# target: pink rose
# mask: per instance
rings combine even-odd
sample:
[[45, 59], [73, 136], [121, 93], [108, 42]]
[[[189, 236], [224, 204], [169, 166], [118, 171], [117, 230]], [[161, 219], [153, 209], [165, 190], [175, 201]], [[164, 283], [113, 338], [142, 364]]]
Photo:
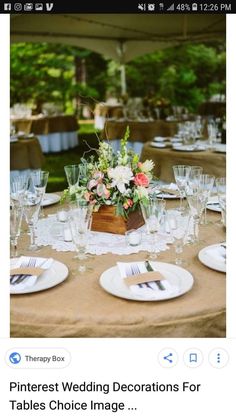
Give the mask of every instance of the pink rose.
[[139, 173], [135, 175], [134, 182], [136, 186], [140, 186], [147, 187], [149, 184], [149, 178], [143, 173]]
[[127, 211], [128, 208], [133, 206], [133, 200], [131, 199], [127, 199], [125, 203], [123, 205], [124, 209], [126, 209]]

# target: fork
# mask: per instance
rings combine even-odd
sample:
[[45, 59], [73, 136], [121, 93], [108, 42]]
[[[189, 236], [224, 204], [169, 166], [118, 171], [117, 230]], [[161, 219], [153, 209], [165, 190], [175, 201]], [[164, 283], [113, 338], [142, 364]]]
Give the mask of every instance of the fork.
[[[10, 280], [10, 284], [13, 285], [21, 283], [28, 275], [24, 274], [20, 274], [22, 275], [17, 275], [17, 277], [14, 281], [14, 275]], [[31, 256], [28, 262], [24, 262], [19, 266], [22, 267], [35, 267], [37, 259]]]
[[[132, 270], [134, 275], [139, 274], [140, 274], [140, 270], [138, 266], [136, 264], [132, 264], [131, 266], [131, 270]], [[148, 288], [153, 289], [151, 285], [147, 282], [147, 283], [139, 284], [137, 285], [141, 286], [142, 289], [142, 285], [146, 286]]]
[[[136, 275], [135, 274], [134, 269], [132, 264], [131, 266], [127, 266], [125, 269], [127, 277], [128, 276]], [[142, 284], [138, 284], [139, 287], [142, 288]]]

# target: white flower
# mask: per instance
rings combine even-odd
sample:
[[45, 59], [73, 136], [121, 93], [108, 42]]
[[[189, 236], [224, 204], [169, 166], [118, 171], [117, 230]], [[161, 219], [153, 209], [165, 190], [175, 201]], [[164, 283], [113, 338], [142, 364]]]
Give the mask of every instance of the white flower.
[[74, 194], [78, 192], [78, 185], [71, 185], [73, 186], [69, 186], [69, 193], [70, 195]]
[[144, 162], [143, 163], [141, 167], [141, 171], [144, 173], [148, 173], [152, 171], [154, 167], [154, 162], [151, 160], [147, 160]]
[[108, 170], [108, 175], [112, 180], [111, 186], [113, 187], [117, 186], [118, 190], [123, 194], [126, 190], [125, 185], [128, 185], [132, 179], [133, 178], [133, 174], [130, 168], [126, 166], [117, 166], [116, 168], [112, 168]]
[[138, 186], [136, 192], [137, 190], [137, 192], [139, 199], [141, 199], [145, 197], [147, 198], [148, 196], [148, 189], [142, 186]]

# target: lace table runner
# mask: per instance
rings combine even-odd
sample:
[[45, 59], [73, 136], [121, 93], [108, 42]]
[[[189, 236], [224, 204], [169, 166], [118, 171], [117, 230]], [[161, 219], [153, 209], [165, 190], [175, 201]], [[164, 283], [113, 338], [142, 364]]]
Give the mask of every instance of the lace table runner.
[[[153, 249], [153, 238], [147, 234], [145, 226], [142, 226], [139, 230], [142, 234], [141, 244], [137, 246], [131, 246], [127, 244], [126, 237], [123, 235], [91, 231], [89, 234], [88, 245], [87, 250], [89, 254], [100, 255], [110, 253], [121, 255], [128, 255], [133, 253], [137, 253], [141, 251], [146, 251], [151, 252]], [[55, 214], [44, 219], [40, 219], [38, 222], [36, 234], [36, 243], [41, 246], [50, 246], [57, 251], [76, 251], [75, 247], [72, 241], [66, 241], [65, 239], [71, 240], [70, 237], [69, 224], [58, 222]], [[172, 242], [170, 235], [165, 233], [158, 234], [157, 252], [168, 250], [167, 244]]]

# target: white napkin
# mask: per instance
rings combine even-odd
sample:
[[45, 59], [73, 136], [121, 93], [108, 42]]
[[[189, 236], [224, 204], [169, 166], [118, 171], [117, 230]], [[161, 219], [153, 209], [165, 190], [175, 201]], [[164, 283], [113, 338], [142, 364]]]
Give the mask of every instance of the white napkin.
[[[39, 277], [35, 276], [31, 275], [32, 276], [27, 276], [21, 283], [17, 284], [11, 284], [10, 287], [10, 291], [21, 291], [25, 289], [26, 288], [30, 288], [34, 286], [38, 278]], [[49, 269], [53, 263], [53, 259], [52, 258], [46, 259], [48, 258], [42, 258], [38, 257], [37, 256], [36, 261], [35, 267], [39, 267], [45, 270]], [[23, 263], [27, 263], [28, 264], [31, 258], [24, 256], [19, 257], [14, 264], [11, 264], [11, 269], [15, 268], [19, 268]]]
[[212, 248], [210, 248], [206, 250], [206, 254], [215, 260], [216, 262], [225, 264], [226, 262], [226, 250], [223, 246], [219, 245], [219, 246]]
[[[162, 284], [166, 289], [161, 291], [155, 281], [148, 282], [150, 287], [148, 287], [143, 283], [141, 288], [138, 284], [129, 286], [130, 291], [136, 295], [149, 298], [150, 299], [163, 298], [170, 297], [173, 293], [177, 291], [177, 287], [171, 285], [167, 279], [161, 281]], [[132, 263], [117, 262], [117, 264], [121, 277], [124, 278], [131, 275], [131, 273], [129, 273], [129, 269], [132, 265]], [[135, 262], [134, 265], [139, 268], [140, 273], [146, 273], [147, 271], [144, 262]]]
[[178, 187], [175, 183], [171, 183], [171, 184], [165, 186], [166, 189], [169, 189], [178, 191]]
[[[156, 187], [158, 193], [161, 194], [168, 194], [167, 190], [169, 189], [170, 191], [172, 190], [177, 192], [178, 194], [179, 190], [176, 184], [174, 183], [170, 183], [170, 184], [159, 186]], [[174, 197], [176, 195], [170, 194], [170, 196]], [[165, 189], [165, 191], [164, 193], [162, 189]]]

